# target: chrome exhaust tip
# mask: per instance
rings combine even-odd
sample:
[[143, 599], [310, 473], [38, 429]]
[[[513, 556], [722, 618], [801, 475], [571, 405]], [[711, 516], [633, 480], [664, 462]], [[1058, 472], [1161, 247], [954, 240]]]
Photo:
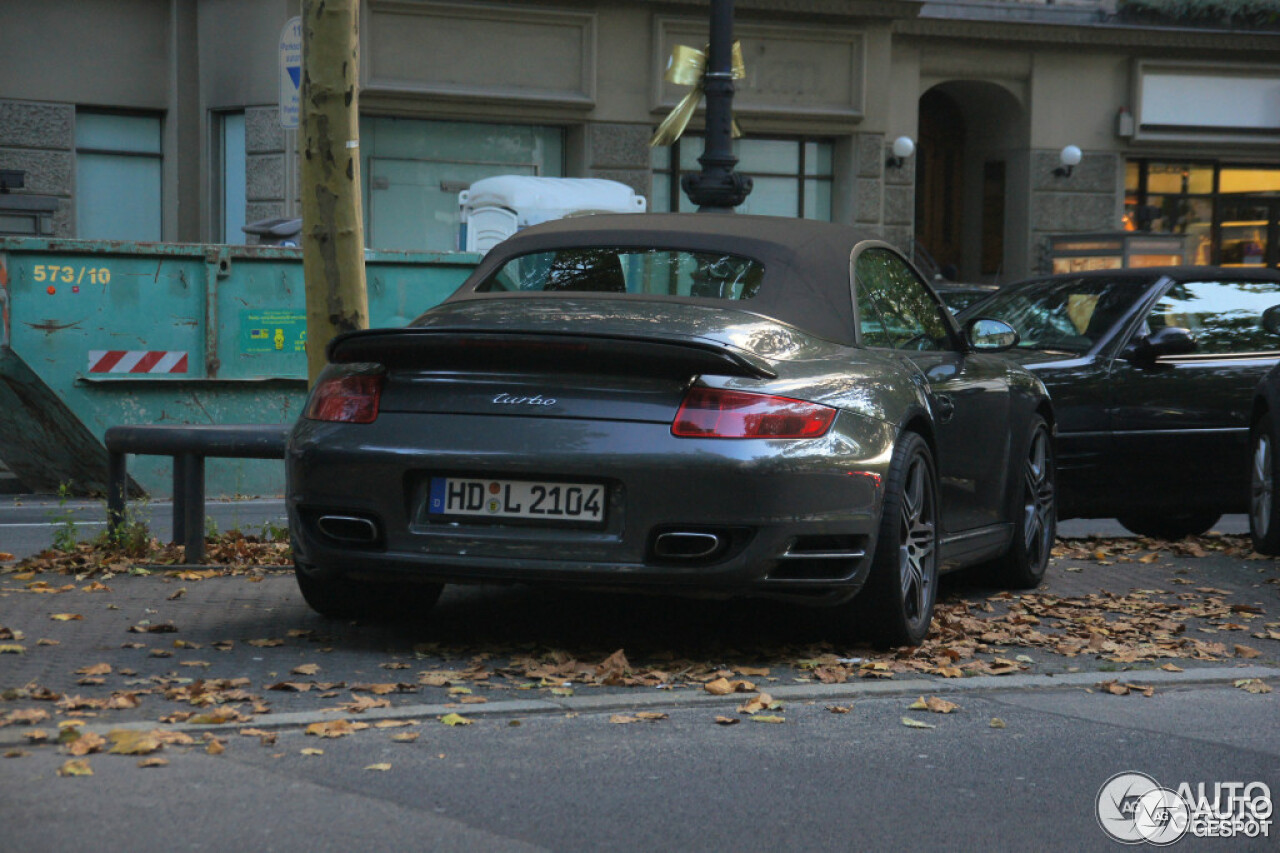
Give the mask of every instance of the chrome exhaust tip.
[[378, 529], [372, 520], [356, 516], [338, 515], [322, 515], [316, 521], [317, 528], [325, 535], [333, 539], [345, 542], [366, 543], [372, 543], [378, 540]]
[[720, 549], [723, 545], [720, 535], [704, 532], [666, 532], [658, 535], [654, 541], [653, 551], [656, 556], [665, 559], [685, 559], [690, 560], [708, 557]]

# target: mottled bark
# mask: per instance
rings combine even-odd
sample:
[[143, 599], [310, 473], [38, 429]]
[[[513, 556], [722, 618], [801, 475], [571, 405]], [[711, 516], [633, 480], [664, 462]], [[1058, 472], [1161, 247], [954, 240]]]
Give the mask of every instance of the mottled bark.
[[360, 180], [358, 109], [359, 42], [358, 37], [359, 0], [302, 0], [303, 72], [300, 90], [302, 143], [301, 177], [302, 233], [306, 295], [308, 372], [312, 385], [325, 364], [324, 347], [338, 333], [368, 327], [368, 310], [363, 252], [364, 240]]

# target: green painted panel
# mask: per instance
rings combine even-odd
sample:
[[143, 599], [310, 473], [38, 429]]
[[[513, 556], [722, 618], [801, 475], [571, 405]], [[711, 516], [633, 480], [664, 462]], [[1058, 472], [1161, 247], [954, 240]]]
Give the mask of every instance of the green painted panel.
[[[0, 238], [0, 299], [5, 325], [0, 336], [0, 357], [0, 383], [13, 389], [0, 402], [0, 457], [16, 470], [42, 470], [52, 482], [72, 481], [82, 492], [96, 490], [105, 479], [102, 435], [110, 425], [158, 423], [285, 423], [297, 418], [306, 391], [305, 299], [300, 248]], [[366, 252], [371, 327], [402, 326], [451, 294], [472, 271], [480, 256], [466, 253]], [[283, 465], [272, 461], [210, 459], [206, 474], [209, 495], [275, 495], [283, 492]], [[130, 474], [153, 495], [171, 493], [170, 459], [138, 455], [130, 461]], [[63, 440], [19, 441], [49, 422], [51, 395], [65, 406], [63, 434], [79, 436], [74, 448]], [[44, 396], [24, 393], [36, 386], [49, 390]]]

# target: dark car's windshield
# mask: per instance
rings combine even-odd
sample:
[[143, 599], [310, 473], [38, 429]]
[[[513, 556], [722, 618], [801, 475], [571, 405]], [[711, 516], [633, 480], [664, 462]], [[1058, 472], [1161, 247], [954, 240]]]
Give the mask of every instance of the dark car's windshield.
[[1054, 350], [1081, 353], [1091, 350], [1147, 290], [1152, 282], [1146, 279], [1118, 281], [1102, 278], [1055, 278], [1012, 285], [999, 291], [989, 299], [965, 311], [966, 317], [979, 316], [1002, 320], [1015, 328], [1020, 334], [1019, 348]]
[[562, 249], [523, 255], [509, 260], [476, 287], [476, 292], [530, 291], [635, 294], [698, 297], [728, 300], [747, 300], [757, 295], [763, 277], [764, 267], [755, 260], [729, 254], [666, 249], [604, 248], [592, 247]]

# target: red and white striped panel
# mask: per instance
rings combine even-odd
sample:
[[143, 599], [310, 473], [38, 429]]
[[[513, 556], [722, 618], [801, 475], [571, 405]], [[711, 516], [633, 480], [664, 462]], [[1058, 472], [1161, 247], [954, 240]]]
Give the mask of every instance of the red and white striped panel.
[[188, 354], [184, 351], [140, 351], [94, 350], [88, 352], [88, 373], [134, 374], [171, 374], [188, 372]]

